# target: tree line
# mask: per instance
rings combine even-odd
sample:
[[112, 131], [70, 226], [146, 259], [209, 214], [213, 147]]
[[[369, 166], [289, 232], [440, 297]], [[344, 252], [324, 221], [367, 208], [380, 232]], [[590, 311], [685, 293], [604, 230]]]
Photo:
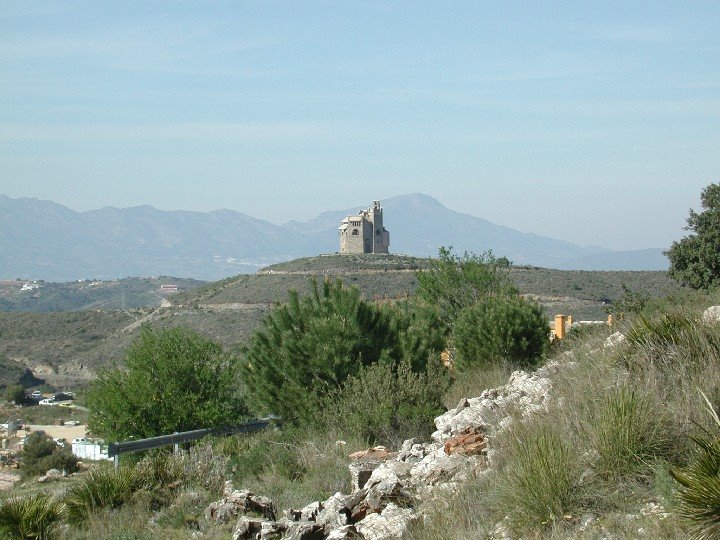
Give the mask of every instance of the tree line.
[[[509, 261], [493, 257], [492, 253], [455, 255], [450, 248], [443, 248], [425, 271], [418, 271], [419, 292], [407, 299], [381, 305], [364, 300], [358, 290], [339, 281], [313, 281], [308, 296], [289, 290], [287, 302], [273, 308], [239, 353], [231, 354], [211, 340], [187, 328], [162, 329], [145, 326], [126, 354], [124, 366], [113, 366], [100, 372], [87, 394], [91, 432], [112, 441], [211, 427], [234, 425], [252, 417], [274, 414], [292, 425], [324, 424], [343, 425], [373, 441], [398, 438], [413, 430], [430, 432], [433, 417], [445, 411], [441, 400], [455, 373], [481, 365], [504, 362], [523, 367], [535, 365], [542, 358], [548, 343], [548, 324], [539, 305], [522, 297], [509, 279]], [[450, 369], [441, 362], [442, 355], [453, 364]]]

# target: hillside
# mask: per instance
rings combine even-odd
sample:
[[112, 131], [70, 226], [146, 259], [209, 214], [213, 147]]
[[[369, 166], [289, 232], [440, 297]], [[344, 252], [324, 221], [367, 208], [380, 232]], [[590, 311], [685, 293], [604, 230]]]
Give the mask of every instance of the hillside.
[[162, 285], [176, 285], [178, 292], [189, 291], [205, 282], [191, 279], [161, 276], [148, 278], [129, 278], [108, 281], [96, 280], [87, 280], [56, 283], [40, 281], [36, 282], [21, 279], [0, 281], [0, 312], [45, 312], [76, 311], [88, 309], [118, 309], [148, 307], [159, 307], [163, 301], [174, 293], [160, 290]]
[[[173, 303], [177, 305], [270, 304], [283, 301], [289, 288], [307, 292], [309, 278], [335, 278], [360, 289], [366, 298], [370, 299], [401, 296], [414, 293], [417, 286], [415, 271], [427, 267], [428, 259], [397, 255], [376, 255], [354, 256], [330, 255], [304, 258], [267, 267], [253, 275], [243, 275], [212, 283], [173, 297]], [[509, 275], [523, 294], [534, 295], [545, 306], [549, 316], [559, 312], [571, 313], [582, 319], [604, 319], [606, 306], [622, 295], [622, 284], [631, 290], [655, 296], [662, 296], [678, 290], [679, 286], [663, 271], [596, 271], [558, 270], [527, 266], [513, 266]]]
[[[326, 212], [307, 222], [292, 221], [280, 226], [233, 210], [218, 210], [210, 212], [164, 211], [147, 206], [118, 209], [110, 207], [79, 213], [54, 202], [31, 199], [13, 199], [0, 195], [0, 279], [14, 279], [19, 276], [50, 281], [65, 281], [81, 279], [114, 279], [127, 276], [168, 275], [214, 281], [241, 273], [251, 273], [266, 265], [321, 253], [335, 253], [338, 249], [337, 227], [341, 218], [358, 210], [367, 201], [359, 201], [361, 206]], [[390, 232], [391, 252], [423, 257], [436, 255], [440, 246], [452, 245], [459, 251], [483, 252], [489, 250], [516, 263], [553, 268], [592, 269], [633, 269], [664, 270], [668, 263], [659, 249], [630, 252], [616, 252], [596, 246], [584, 247], [562, 240], [519, 231], [447, 208], [434, 198], [421, 194], [409, 194], [383, 200], [385, 223]]]
[[[243, 343], [257, 327], [263, 316], [274, 303], [285, 301], [290, 287], [307, 293], [310, 279], [338, 278], [348, 285], [358, 287], [366, 299], [394, 298], [412, 294], [417, 286], [415, 271], [427, 266], [427, 259], [396, 255], [346, 256], [333, 255], [304, 258], [268, 267], [253, 275], [239, 275], [169, 296], [170, 306], [151, 308], [86, 310], [74, 312], [44, 313], [0, 313], [0, 358], [7, 357], [16, 369], [10, 372], [13, 379], [20, 369], [30, 368], [35, 375], [57, 384], [69, 385], [82, 384], [100, 366], [122, 361], [126, 347], [135, 339], [143, 323], [164, 327], [180, 325], [189, 327], [231, 348]], [[532, 267], [512, 267], [511, 276], [523, 294], [533, 295], [544, 307], [549, 319], [557, 313], [572, 314], [577, 319], [605, 319], [607, 306], [622, 295], [622, 283], [632, 290], [658, 296], [678, 290], [678, 285], [663, 272], [603, 272], [554, 270]], [[135, 284], [156, 283], [150, 280], [135, 280]], [[112, 295], [116, 302], [118, 292]]]

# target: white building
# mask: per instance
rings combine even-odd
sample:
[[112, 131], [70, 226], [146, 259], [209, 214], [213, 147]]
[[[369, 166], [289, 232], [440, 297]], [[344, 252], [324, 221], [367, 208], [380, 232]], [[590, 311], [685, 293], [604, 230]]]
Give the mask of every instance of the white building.
[[72, 443], [72, 453], [77, 457], [84, 460], [93, 460], [97, 461], [102, 460], [111, 460], [113, 459], [108, 457], [108, 447], [103, 440], [82, 438], [83, 439], [74, 439]]

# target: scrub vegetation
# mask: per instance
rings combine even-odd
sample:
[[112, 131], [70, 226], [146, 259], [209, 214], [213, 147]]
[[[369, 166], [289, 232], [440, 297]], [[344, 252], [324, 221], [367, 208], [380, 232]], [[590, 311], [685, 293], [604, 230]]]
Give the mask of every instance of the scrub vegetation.
[[[286, 420], [280, 427], [251, 435], [206, 440], [176, 455], [151, 454], [114, 472], [99, 466], [39, 495], [30, 488], [22, 498], [9, 498], [0, 503], [0, 525], [11, 537], [110, 538], [227, 538], [232, 528], [203, 518], [204, 507], [221, 496], [224, 481], [274, 499], [279, 508], [298, 508], [339, 491], [349, 492], [348, 453], [379, 443], [396, 450], [404, 439], [429, 437], [435, 417], [460, 399], [503, 384], [514, 369], [532, 370], [550, 361], [556, 364], [547, 405], [529, 415], [512, 411], [502, 431], [490, 438], [491, 466], [463, 482], [444, 498], [424, 502], [427, 519], [413, 523], [407, 537], [420, 540], [479, 538], [715, 538], [720, 517], [720, 322], [703, 314], [708, 307], [720, 303], [720, 295], [712, 289], [675, 289], [665, 298], [619, 285], [616, 306], [608, 305], [616, 325], [577, 326], [560, 342], [549, 342], [549, 324], [536, 300], [526, 297], [513, 279], [513, 266], [489, 253], [457, 255], [446, 248], [418, 274], [416, 293], [388, 302], [372, 302], [347, 284], [333, 279], [311, 280], [306, 291], [290, 291], [287, 302], [270, 308], [244, 347], [227, 348], [186, 328], [145, 327], [128, 352], [124, 367], [111, 368], [90, 388], [91, 424], [110, 437], [114, 428], [124, 437], [158, 435], [169, 429], [163, 425], [143, 426], [99, 405], [121, 395], [138, 394], [132, 405], [146, 417], [192, 418], [201, 402], [211, 411], [197, 421], [222, 426], [260, 415], [279, 414]], [[192, 406], [170, 396], [133, 390], [160, 387], [179, 395], [219, 375], [224, 391], [204, 395]], [[228, 287], [230, 280], [216, 290], [200, 290], [206, 299]], [[47, 532], [17, 534], [37, 525]], [[194, 358], [184, 370], [181, 357]], [[181, 421], [170, 429], [185, 429]]]

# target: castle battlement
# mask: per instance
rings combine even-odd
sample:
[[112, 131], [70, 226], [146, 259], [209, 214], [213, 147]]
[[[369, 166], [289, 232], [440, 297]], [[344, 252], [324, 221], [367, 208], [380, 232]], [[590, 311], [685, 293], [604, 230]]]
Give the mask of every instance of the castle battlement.
[[340, 245], [339, 254], [389, 253], [389, 232], [383, 227], [383, 211], [379, 201], [373, 201], [373, 205], [366, 210], [361, 210], [355, 215], [350, 215], [343, 219], [339, 227]]

